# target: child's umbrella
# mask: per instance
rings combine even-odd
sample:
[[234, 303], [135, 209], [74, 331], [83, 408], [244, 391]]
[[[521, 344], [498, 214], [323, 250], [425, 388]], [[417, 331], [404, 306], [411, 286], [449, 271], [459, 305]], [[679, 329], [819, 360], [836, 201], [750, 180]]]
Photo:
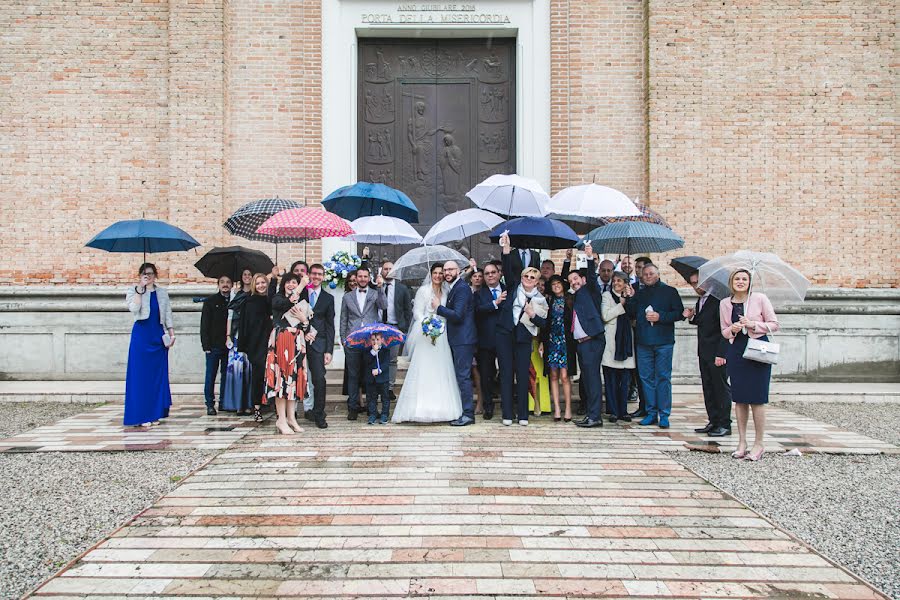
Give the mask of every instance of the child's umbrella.
[[405, 334], [396, 327], [392, 325], [381, 323], [373, 323], [375, 324], [365, 325], [347, 335], [346, 345], [353, 348], [370, 347], [371, 343], [370, 339], [372, 335], [377, 333], [382, 335], [384, 348], [402, 344], [405, 339]]

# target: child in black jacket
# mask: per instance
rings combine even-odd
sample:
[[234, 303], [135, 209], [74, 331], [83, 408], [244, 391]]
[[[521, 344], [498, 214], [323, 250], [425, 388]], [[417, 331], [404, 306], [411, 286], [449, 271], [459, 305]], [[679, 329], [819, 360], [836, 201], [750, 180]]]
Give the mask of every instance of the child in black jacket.
[[[390, 402], [389, 393], [389, 377], [390, 349], [384, 346], [382, 334], [376, 333], [370, 337], [371, 346], [366, 355], [368, 371], [366, 379], [366, 394], [368, 406], [368, 424], [387, 424], [389, 417]], [[382, 410], [379, 416], [377, 410], [377, 401], [380, 394]]]

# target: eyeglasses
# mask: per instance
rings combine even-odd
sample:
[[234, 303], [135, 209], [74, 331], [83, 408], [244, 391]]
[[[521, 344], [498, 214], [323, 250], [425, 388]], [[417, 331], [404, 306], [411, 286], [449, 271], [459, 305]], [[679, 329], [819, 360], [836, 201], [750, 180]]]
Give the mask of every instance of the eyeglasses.
[[535, 280], [539, 279], [538, 278], [538, 277], [532, 274], [527, 275], [523, 276], [524, 279]]

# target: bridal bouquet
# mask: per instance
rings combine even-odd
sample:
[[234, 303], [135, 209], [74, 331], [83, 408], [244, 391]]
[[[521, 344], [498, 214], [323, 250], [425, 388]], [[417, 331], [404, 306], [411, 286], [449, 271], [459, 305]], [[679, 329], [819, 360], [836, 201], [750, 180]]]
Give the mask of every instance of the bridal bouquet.
[[361, 258], [357, 255], [349, 253], [345, 251], [338, 251], [332, 256], [330, 260], [324, 263], [325, 271], [325, 279], [330, 289], [335, 289], [339, 286], [344, 287], [348, 274], [361, 266], [362, 262]]
[[426, 316], [422, 322], [422, 330], [424, 335], [430, 338], [432, 345], [436, 345], [436, 340], [446, 331], [446, 323], [441, 319], [435, 316]]

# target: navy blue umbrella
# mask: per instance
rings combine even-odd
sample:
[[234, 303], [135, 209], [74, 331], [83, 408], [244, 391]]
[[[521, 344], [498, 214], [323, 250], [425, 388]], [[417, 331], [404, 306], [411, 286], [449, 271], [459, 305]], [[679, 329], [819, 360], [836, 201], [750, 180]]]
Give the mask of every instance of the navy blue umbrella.
[[585, 237], [584, 241], [590, 241], [595, 251], [606, 254], [636, 254], [664, 252], [684, 247], [684, 240], [677, 234], [669, 228], [657, 224], [640, 221], [621, 221], [602, 226], [593, 230]]
[[339, 188], [323, 200], [322, 204], [326, 210], [350, 221], [369, 216], [389, 216], [399, 218], [411, 223], [418, 223], [419, 217], [418, 210], [410, 198], [401, 191], [380, 183], [359, 182], [355, 184]]
[[496, 243], [504, 232], [508, 231], [511, 245], [516, 248], [539, 249], [566, 249], [574, 247], [579, 241], [579, 237], [569, 226], [558, 220], [542, 217], [520, 217], [500, 224], [491, 231], [490, 240]]
[[670, 266], [674, 269], [689, 283], [690, 276], [698, 273], [701, 266], [709, 261], [706, 258], [694, 255], [690, 255], [672, 259], [670, 262]]
[[112, 252], [127, 252], [132, 253], [143, 252], [146, 260], [146, 253], [153, 253], [179, 251], [185, 251], [201, 245], [192, 236], [179, 228], [162, 221], [145, 219], [120, 221], [108, 227], [93, 237], [85, 246]]

